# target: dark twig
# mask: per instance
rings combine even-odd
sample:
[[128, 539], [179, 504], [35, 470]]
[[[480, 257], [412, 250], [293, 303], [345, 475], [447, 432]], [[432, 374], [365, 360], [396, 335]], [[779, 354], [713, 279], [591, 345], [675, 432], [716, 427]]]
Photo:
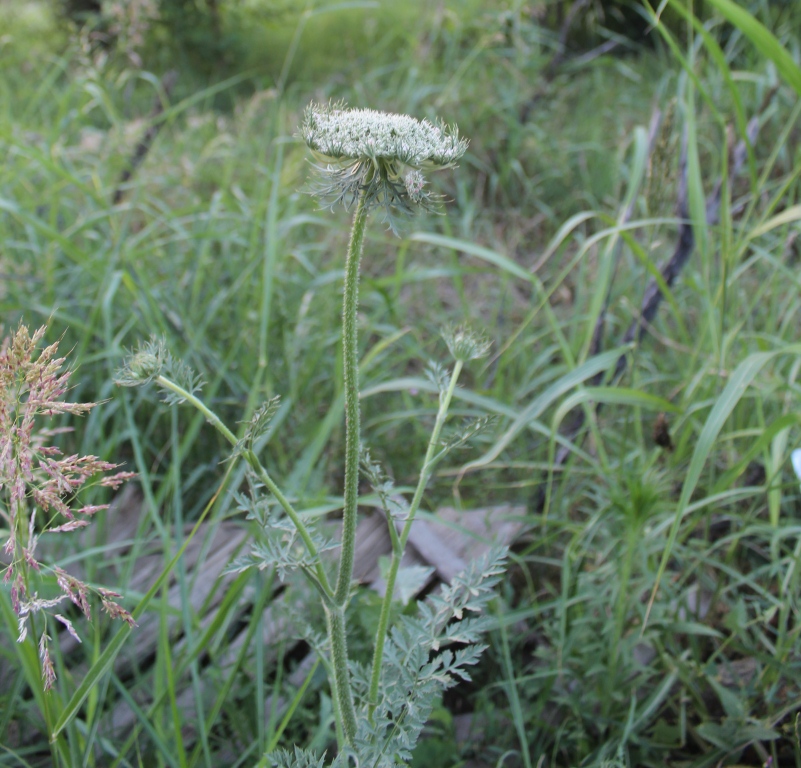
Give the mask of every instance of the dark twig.
[[549, 81], [552, 80], [556, 73], [558, 67], [566, 57], [567, 53], [567, 39], [571, 28], [580, 11], [589, 4], [590, 0], [575, 0], [571, 6], [561, 26], [556, 54], [551, 59], [544, 71], [544, 78]]
[[[671, 288], [677, 277], [689, 259], [695, 244], [693, 226], [689, 219], [687, 195], [686, 143], [682, 150], [680, 182], [678, 197], [678, 208], [681, 219], [678, 243], [672, 256], [659, 271], [667, 287]], [[647, 287], [641, 305], [639, 317], [632, 322], [623, 338], [623, 344], [642, 339], [645, 332], [645, 325], [652, 322], [664, 296], [656, 280], [652, 278]], [[711, 225], [718, 223], [722, 185], [720, 178], [706, 201], [706, 224]], [[736, 177], [740, 172], [747, 158], [747, 146], [745, 140], [740, 140], [734, 150], [730, 178]], [[759, 132], [759, 117], [754, 117], [749, 122], [747, 128], [748, 141], [753, 145]], [[615, 369], [615, 378], [625, 370], [628, 358], [623, 355], [618, 359]]]
[[[520, 124], [525, 124], [537, 104], [547, 93], [548, 87], [555, 78], [562, 64], [569, 60], [567, 45], [568, 35], [575, 21], [579, 16], [581, 11], [589, 4], [590, 0], [575, 0], [571, 6], [561, 26], [557, 42], [556, 52], [542, 71], [538, 88], [522, 106], [519, 115]], [[620, 44], [620, 40], [609, 40], [592, 50], [570, 60], [578, 64], [584, 64], [614, 49]]]
[[[613, 280], [610, 280], [603, 306], [595, 325], [589, 351], [590, 356], [595, 356], [600, 352], [603, 346], [603, 336], [606, 316], [611, 298]], [[647, 153], [649, 158], [656, 142], [662, 118], [662, 112], [659, 108], [655, 107], [650, 121], [647, 142]], [[577, 435], [585, 423], [585, 410], [579, 410], [575, 414], [565, 432], [566, 437], [572, 441]], [[628, 205], [621, 214], [618, 223], [621, 227], [629, 221], [633, 213], [637, 198], [634, 194]], [[563, 465], [569, 456], [570, 450], [564, 445], [560, 445], [554, 461], [558, 467]], [[606, 374], [603, 370], [589, 380], [590, 386], [597, 386]], [[622, 244], [622, 240], [617, 240], [615, 260]]]
[[126, 191], [125, 185], [131, 178], [134, 173], [144, 160], [161, 128], [164, 124], [163, 120], [159, 119], [164, 110], [166, 100], [177, 82], [178, 74], [174, 69], [164, 75], [162, 81], [163, 99], [161, 94], [157, 94], [154, 105], [149, 117], [150, 125], [136, 146], [128, 162], [127, 166], [122, 173], [112, 198], [113, 204], [118, 204], [122, 199]]
[[[681, 221], [679, 228], [677, 245], [672, 256], [660, 269], [662, 279], [668, 288], [672, 286], [691, 256], [695, 243], [693, 225], [689, 218], [687, 183], [687, 149], [685, 140], [682, 149], [677, 197], [677, 207]], [[664, 296], [656, 279], [651, 279], [646, 287], [638, 317], [631, 323], [623, 337], [623, 344], [641, 340], [655, 317]], [[716, 224], [719, 218], [722, 180], [720, 178], [706, 200], [705, 216], [708, 225]], [[741, 171], [748, 157], [748, 146], [743, 138], [736, 146], [733, 153], [729, 179], [735, 178]], [[585, 423], [585, 411], [579, 411], [570, 426], [565, 432], [565, 437], [572, 443]], [[606, 305], [594, 329], [591, 352], [596, 355], [602, 350], [602, 326], [606, 310]], [[757, 138], [759, 127], [759, 117], [753, 117], [747, 125], [747, 140], [753, 146]], [[555, 457], [554, 465], [557, 469], [565, 464], [571, 452], [565, 445], [561, 445]], [[624, 354], [617, 359], [612, 378], [616, 381], [627, 368], [628, 356]], [[541, 488], [537, 501], [537, 507], [541, 509], [545, 500], [545, 493]], [[590, 381], [590, 385], [597, 385], [608, 372], [602, 372]], [[760, 112], [767, 106], [771, 93], [763, 102]], [[654, 137], [649, 134], [649, 153]], [[653, 119], [650, 129], [654, 130]]]

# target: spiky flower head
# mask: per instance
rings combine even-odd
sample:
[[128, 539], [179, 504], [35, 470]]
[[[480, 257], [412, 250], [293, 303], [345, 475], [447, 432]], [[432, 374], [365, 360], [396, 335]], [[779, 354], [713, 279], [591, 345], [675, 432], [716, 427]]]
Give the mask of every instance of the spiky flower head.
[[[115, 374], [114, 381], [121, 386], [131, 387], [143, 385], [155, 380], [163, 384], [162, 376], [166, 376], [181, 388], [193, 396], [203, 387], [203, 380], [185, 363], [171, 355], [164, 340], [152, 337], [148, 342], [140, 343], [139, 348], [127, 357], [123, 365]], [[179, 404], [185, 401], [184, 396], [169, 388], [165, 388], [164, 403]]]
[[412, 215], [415, 206], [431, 209], [434, 199], [425, 188], [426, 181], [422, 171], [453, 167], [466, 151], [468, 142], [459, 137], [457, 128], [415, 119], [409, 116], [366, 109], [348, 109], [343, 102], [325, 105], [309, 104], [299, 133], [321, 163], [317, 167], [323, 179], [314, 192], [331, 206], [342, 203], [347, 209], [363, 195], [368, 208], [381, 208], [391, 228], [396, 232], [396, 217]]

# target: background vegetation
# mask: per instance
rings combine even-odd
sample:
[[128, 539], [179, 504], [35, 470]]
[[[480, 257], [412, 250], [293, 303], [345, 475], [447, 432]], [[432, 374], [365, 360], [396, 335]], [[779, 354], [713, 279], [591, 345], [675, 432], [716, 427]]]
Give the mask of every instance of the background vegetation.
[[[340, 503], [341, 392], [337, 390], [339, 290], [347, 220], [320, 210], [303, 192], [309, 165], [294, 132], [307, 102], [333, 100], [455, 122], [472, 143], [461, 168], [440, 182], [448, 215], [417, 219], [402, 239], [374, 227], [366, 246], [362, 303], [364, 433], [400, 487], [410, 482], [437, 404], [421, 373], [427, 360], [444, 356], [439, 327], [466, 318], [494, 339], [494, 356], [467, 381], [458, 413], [496, 416], [492, 429], [438, 472], [426, 509], [525, 505], [526, 535], [515, 545], [515, 564], [498, 599], [492, 645], [474, 679], [441, 702], [414, 765], [661, 766], [801, 766], [797, 713], [801, 704], [799, 487], [789, 457], [799, 442], [799, 117], [801, 19], [793, 2], [711, 0], [702, 8], [595, 2], [314, 2], [147, 0], [53, 3], [0, 0], [0, 306], [5, 329], [49, 322], [48, 336], [72, 351], [74, 400], [105, 401], [64, 440], [65, 449], [100, 455], [137, 471], [143, 511], [128, 541], [109, 540], [114, 510], [58, 561], [137, 600], [150, 586], [133, 583], [133, 556], [150, 552], [164, 566], [209, 502], [214, 523], [239, 519], [225, 447], [197, 416], [159, 403], [152, 390], [119, 390], [111, 380], [126, 350], [155, 334], [203, 376], [205, 397], [230, 421], [276, 393], [283, 397], [266, 460], [302, 508], [326, 514]], [[281, 589], [268, 573], [246, 573], [221, 602], [171, 609], [165, 586], [137, 631], [155, 638], [149, 652], [102, 676], [68, 729], [62, 760], [75, 765], [252, 765], [275, 744], [331, 747], [331, 704], [319, 675], [296, 674], [303, 651], [260, 643], [264, 606], [237, 610], [238, 596]], [[47, 728], [4, 588], [0, 676], [0, 765], [50, 765]], [[55, 661], [59, 678], [49, 706], [57, 717], [117, 629], [101, 618]], [[646, 286], [678, 246], [682, 213], [695, 237], [690, 257], [640, 341], [624, 342], [625, 329], [639, 319]], [[120, 741], [107, 738], [104, 717], [124, 698], [136, 716]], [[759, 121], [738, 167], [735, 148], [753, 116]], [[174, 587], [185, 597], [195, 576], [178, 566]], [[376, 607], [366, 592], [355, 602], [369, 626]], [[177, 690], [188, 690], [189, 709], [178, 706]], [[231, 643], [241, 629], [250, 642]]]

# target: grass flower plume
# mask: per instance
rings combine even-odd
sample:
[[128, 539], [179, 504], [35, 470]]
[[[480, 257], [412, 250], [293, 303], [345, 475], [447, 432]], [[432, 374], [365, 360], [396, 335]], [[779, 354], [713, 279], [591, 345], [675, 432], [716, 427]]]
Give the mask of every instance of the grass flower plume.
[[[18, 618], [19, 642], [23, 642], [33, 625], [33, 615], [54, 608], [68, 598], [90, 619], [89, 591], [97, 593], [106, 612], [129, 623], [134, 623], [130, 614], [113, 600], [119, 594], [103, 588], [94, 589], [57, 567], [50, 568], [60, 591], [52, 597], [40, 598], [37, 587], [48, 588], [41, 579], [42, 565], [35, 554], [40, 533], [64, 533], [87, 526], [92, 516], [109, 505], [79, 504], [79, 495], [89, 481], [118, 467], [95, 456], [62, 456], [59, 448], [47, 444], [47, 439], [69, 428], [43, 429], [36, 424], [40, 418], [65, 414], [84, 415], [97, 404], [66, 402], [60, 399], [68, 390], [70, 371], [62, 371], [65, 358], [57, 356], [58, 342], [36, 352], [46, 330], [43, 326], [32, 335], [22, 324], [17, 331], [5, 340], [0, 348], [0, 518], [7, 527], [8, 535], [2, 551], [10, 560], [4, 567], [3, 584], [11, 583], [11, 603]], [[45, 689], [52, 686], [55, 676], [48, 646], [47, 621], [40, 629], [38, 646]], [[116, 489], [134, 473], [120, 472], [100, 478], [98, 484]], [[79, 639], [70, 621], [60, 614], [53, 615], [75, 638]]]
[[396, 232], [396, 216], [410, 216], [416, 206], [431, 209], [434, 199], [427, 191], [423, 171], [453, 167], [467, 149], [468, 141], [460, 138], [457, 129], [404, 115], [385, 113], [368, 109], [347, 109], [343, 103], [324, 105], [311, 104], [307, 109], [300, 133], [321, 164], [316, 166], [323, 178], [314, 192], [332, 206], [341, 203], [349, 209], [362, 195], [367, 209], [381, 208], [388, 223]]

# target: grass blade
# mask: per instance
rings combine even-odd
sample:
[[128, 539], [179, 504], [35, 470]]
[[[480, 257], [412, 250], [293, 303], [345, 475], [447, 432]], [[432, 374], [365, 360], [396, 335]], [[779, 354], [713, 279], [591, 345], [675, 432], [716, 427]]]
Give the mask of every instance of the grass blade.
[[663, 577], [675, 543], [680, 525], [707, 461], [713, 449], [717, 438], [726, 421], [734, 409], [739, 403], [752, 381], [769, 362], [780, 355], [801, 354], [801, 345], [792, 345], [779, 350], [752, 354], [740, 363], [732, 374], [730, 379], [714, 406], [700, 434], [689, 465], [676, 511], [656, 577], [642, 629], [644, 629]]
[[[97, 660], [88, 671], [86, 675], [63, 710], [51, 733], [51, 741], [55, 740], [77, 714], [82, 704], [104, 674], [108, 672], [124, 643], [133, 630], [128, 624], [120, 628]], [[232, 461], [218, 490], [206, 506], [192, 530], [174, 556], [165, 567], [132, 613], [134, 620], [142, 615], [153, 598], [169, 576], [217, 500], [220, 490], [226, 485], [228, 476], [233, 469], [234, 463]]]
[[777, 38], [751, 14], [739, 5], [729, 0], [709, 0], [710, 4], [725, 18], [751, 40], [756, 49], [764, 56], [772, 61], [780, 74], [797, 93], [801, 96], [801, 69], [795, 62], [790, 54]]

